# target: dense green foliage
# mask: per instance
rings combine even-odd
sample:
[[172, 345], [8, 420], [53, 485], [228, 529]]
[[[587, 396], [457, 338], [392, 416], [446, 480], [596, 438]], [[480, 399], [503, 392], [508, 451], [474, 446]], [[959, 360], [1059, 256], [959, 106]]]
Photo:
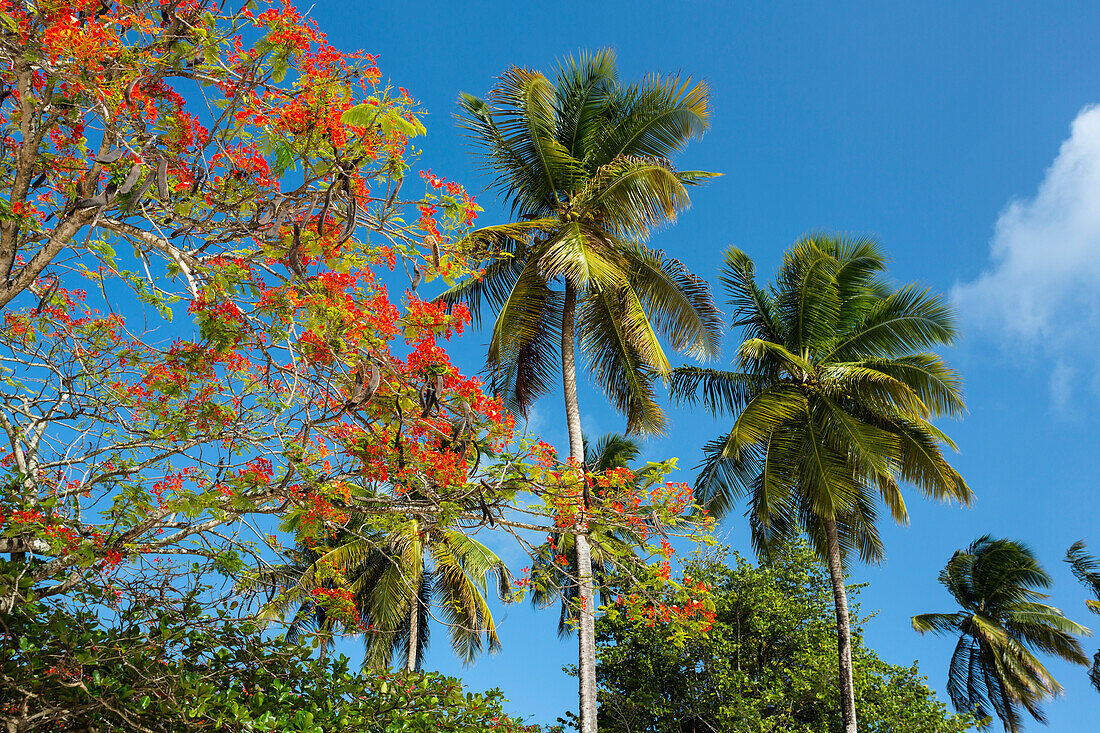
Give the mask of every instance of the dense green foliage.
[[[841, 712], [836, 682], [837, 661], [829, 577], [806, 546], [799, 545], [777, 554], [772, 563], [756, 566], [739, 557], [709, 556], [688, 564], [685, 581], [710, 583], [717, 614], [711, 630], [672, 641], [664, 629], [611, 613], [597, 622], [600, 730], [639, 733], [647, 731], [781, 731], [817, 733], [840, 730]], [[855, 683], [861, 730], [874, 732], [951, 733], [973, 729], [973, 719], [948, 713], [915, 668], [889, 664], [863, 645], [858, 628], [854, 636]]]
[[1057, 696], [1064, 690], [1035, 654], [1052, 654], [1073, 663], [1087, 665], [1087, 660], [1075, 636], [1090, 634], [1089, 630], [1065, 617], [1062, 610], [1041, 602], [1048, 596], [1037, 589], [1050, 587], [1052, 577], [1041, 567], [1030, 548], [1020, 542], [985, 535], [953, 555], [938, 578], [962, 608], [959, 612], [921, 614], [911, 619], [917, 632], [959, 636], [951, 661], [947, 690], [957, 710], [974, 711], [982, 717], [996, 713], [1008, 732], [1022, 729], [1022, 708], [1042, 723], [1046, 721], [1040, 705], [1045, 699]]
[[30, 603], [3, 618], [3, 647], [0, 653], [0, 708], [19, 731], [151, 731], [162, 733], [202, 730], [322, 733], [329, 731], [405, 731], [412, 733], [537, 730], [504, 715], [500, 692], [464, 693], [460, 681], [435, 674], [351, 673], [346, 657], [323, 662], [310, 657], [310, 649], [259, 634], [253, 624], [243, 624], [226, 614], [210, 618], [194, 604], [148, 614], [135, 607], [121, 614], [116, 624], [105, 627], [93, 614]]

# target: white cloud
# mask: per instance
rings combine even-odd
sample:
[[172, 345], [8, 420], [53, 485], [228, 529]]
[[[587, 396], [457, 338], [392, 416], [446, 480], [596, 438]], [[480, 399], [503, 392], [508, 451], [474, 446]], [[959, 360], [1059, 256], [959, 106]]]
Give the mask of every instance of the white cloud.
[[1051, 374], [1050, 389], [1055, 404], [1067, 405], [1077, 373], [1090, 373], [1100, 359], [1100, 241], [1100, 105], [1083, 108], [1072, 124], [1070, 137], [1065, 140], [1033, 198], [1012, 200], [999, 216], [991, 243], [991, 266], [974, 281], [956, 285], [953, 294], [964, 321], [1003, 342], [1006, 348], [1051, 359], [1056, 365]]

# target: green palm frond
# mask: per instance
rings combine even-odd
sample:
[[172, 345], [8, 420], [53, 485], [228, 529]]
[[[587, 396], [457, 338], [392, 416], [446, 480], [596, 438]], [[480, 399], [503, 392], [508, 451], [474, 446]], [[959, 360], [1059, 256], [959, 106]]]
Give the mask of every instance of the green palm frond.
[[[1070, 564], [1074, 576], [1084, 585], [1100, 600], [1100, 560], [1086, 552], [1086, 543], [1082, 540], [1074, 543], [1067, 551], [1065, 561]], [[1089, 609], [1096, 613], [1100, 613], [1100, 604], [1091, 599], [1087, 602]]]
[[638, 246], [623, 248], [631, 288], [636, 292], [644, 310], [655, 328], [667, 338], [674, 349], [696, 358], [710, 358], [718, 354], [721, 332], [721, 315], [714, 304], [708, 285], [704, 281], [690, 273], [678, 260], [666, 257], [661, 252]]
[[836, 279], [840, 263], [820, 246], [819, 238], [811, 237], [800, 240], [787, 253], [777, 279], [778, 296], [776, 302], [785, 335], [784, 346], [792, 353], [801, 354], [819, 350], [822, 345], [829, 344], [836, 337], [841, 301]]
[[596, 169], [624, 155], [670, 157], [681, 149], [691, 138], [701, 136], [709, 126], [709, 91], [705, 83], [674, 77], [664, 78], [653, 76], [624, 88], [614, 98], [609, 106], [608, 118], [598, 140], [591, 144], [584, 162], [592, 169]]
[[958, 333], [954, 316], [948, 300], [916, 285], [909, 285], [875, 302], [861, 322], [836, 341], [826, 358], [832, 361], [853, 361], [861, 357], [875, 356], [889, 358], [933, 347], [952, 343]]
[[741, 328], [745, 339], [759, 339], [776, 343], [781, 341], [782, 326], [776, 304], [771, 293], [759, 287], [755, 280], [755, 266], [747, 254], [732, 246], [725, 252], [722, 265], [719, 271], [719, 280], [723, 285], [732, 309], [732, 325], [736, 328]]
[[595, 445], [591, 445], [584, 438], [585, 454], [585, 461], [590, 471], [600, 472], [616, 468], [626, 468], [641, 454], [641, 447], [636, 441], [624, 435], [616, 433], [609, 433], [602, 436]]
[[612, 49], [600, 49], [593, 54], [583, 53], [577, 59], [570, 57], [561, 64], [555, 85], [558, 126], [558, 140], [574, 158], [582, 161], [591, 141], [600, 130], [608, 99], [618, 89], [618, 72], [615, 54]]
[[599, 212], [602, 225], [614, 236], [638, 241], [647, 238], [651, 230], [674, 221], [678, 213], [686, 209], [690, 204], [688, 192], [679, 175], [666, 160], [631, 156], [621, 156], [598, 169], [569, 202], [570, 208], [582, 216], [590, 212]]
[[638, 312], [617, 292], [595, 291], [589, 293], [579, 305], [577, 316], [577, 329], [581, 351], [587, 358], [593, 379], [604, 391], [615, 408], [626, 415], [628, 433], [661, 434], [667, 421], [663, 412], [657, 404], [652, 384], [659, 369], [668, 370], [668, 363], [662, 352], [658, 352], [661, 361], [654, 365], [652, 353], [646, 353], [642, 348], [659, 347], [654, 338], [648, 341], [640, 337], [638, 332], [649, 327], [647, 322], [639, 323]]
[[490, 385], [495, 393], [505, 395], [510, 406], [524, 413], [536, 398], [548, 390], [553, 371], [553, 357], [558, 347], [554, 343], [555, 318], [561, 307], [561, 296], [549, 289], [535, 261], [528, 260], [508, 293], [507, 300], [500, 306], [489, 345], [487, 359], [490, 375]]
[[678, 367], [672, 371], [670, 383], [670, 397], [679, 404], [693, 407], [701, 403], [714, 417], [725, 414], [736, 414], [768, 384], [768, 380], [758, 375], [693, 367]]

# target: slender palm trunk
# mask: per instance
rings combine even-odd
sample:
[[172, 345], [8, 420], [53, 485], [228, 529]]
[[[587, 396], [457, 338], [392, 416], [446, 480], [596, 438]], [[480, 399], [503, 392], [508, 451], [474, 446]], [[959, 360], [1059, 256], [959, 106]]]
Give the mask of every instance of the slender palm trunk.
[[419, 611], [419, 594], [415, 594], [410, 603], [409, 628], [408, 657], [406, 667], [406, 671], [411, 672], [416, 671], [416, 661], [418, 653]]
[[[597, 733], [596, 706], [595, 653], [594, 629], [595, 619], [594, 586], [586, 517], [582, 506], [575, 529], [575, 544], [578, 572], [578, 599], [579, 607], [578, 650], [580, 733]], [[575, 313], [577, 294], [575, 286], [566, 281], [562, 323], [562, 355], [564, 395], [570, 444], [570, 457], [583, 466], [584, 454], [577, 390], [575, 354]]]
[[824, 519], [827, 544], [828, 564], [832, 583], [836, 615], [842, 718], [844, 733], [857, 733], [858, 728], [857, 724], [854, 691], [851, 643], [850, 618], [839, 544], [836, 525], [834, 519]]

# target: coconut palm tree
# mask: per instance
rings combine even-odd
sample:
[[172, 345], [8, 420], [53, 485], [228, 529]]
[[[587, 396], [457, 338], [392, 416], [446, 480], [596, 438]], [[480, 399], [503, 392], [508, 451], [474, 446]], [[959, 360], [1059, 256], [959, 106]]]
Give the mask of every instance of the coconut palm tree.
[[[1094, 613], [1100, 614], [1100, 560], [1084, 551], [1086, 546], [1084, 541], [1077, 541], [1067, 551], [1065, 561], [1070, 564], [1073, 573], [1077, 579], [1091, 591], [1096, 598], [1086, 600], [1086, 606]], [[1093, 663], [1089, 671], [1089, 679], [1095, 688], [1100, 692], [1100, 650], [1093, 656]]]
[[[703, 358], [717, 351], [719, 319], [705, 283], [692, 275], [677, 261], [643, 244], [653, 227], [671, 222], [690, 202], [687, 189], [713, 174], [677, 170], [668, 158], [708, 127], [708, 88], [689, 79], [652, 76], [631, 85], [619, 82], [614, 55], [606, 50], [562, 63], [554, 82], [539, 72], [514, 67], [505, 72], [486, 100], [462, 94], [460, 122], [478, 146], [479, 158], [493, 178], [492, 186], [510, 205], [514, 222], [476, 230], [463, 245], [485, 254], [484, 274], [461, 283], [440, 296], [444, 302], [466, 302], [479, 324], [482, 305], [497, 313], [486, 359], [493, 389], [521, 414], [550, 389], [560, 363], [572, 460], [584, 461], [577, 390], [575, 347], [578, 342], [594, 379], [627, 419], [628, 432], [661, 432], [665, 425], [663, 413], [656, 401], [652, 382], [671, 370], [658, 335], [663, 335], [675, 349]], [[575, 541], [578, 560], [580, 620], [578, 637], [581, 733], [595, 732], [594, 608], [591, 563], [583, 513], [579, 512]]]
[[362, 629], [366, 629], [364, 666], [388, 668], [397, 654], [406, 670], [419, 670], [430, 638], [430, 621], [435, 611], [450, 630], [452, 649], [468, 664], [485, 648], [494, 653], [501, 647], [487, 599], [490, 577], [502, 599], [508, 595], [511, 577], [504, 563], [486, 546], [454, 528], [429, 523], [417, 517], [406, 517], [386, 534], [369, 528], [361, 515], [352, 515], [344, 530], [323, 546], [299, 547], [292, 562], [270, 569], [251, 584], [275, 589], [277, 593], [263, 610], [266, 615], [284, 617], [297, 605], [287, 636], [296, 637], [309, 627], [319, 631], [324, 645], [338, 624], [312, 596], [316, 588], [344, 588], [352, 594]]
[[950, 614], [924, 614], [912, 617], [913, 628], [920, 633], [959, 635], [950, 665], [947, 689], [956, 710], [990, 718], [995, 711], [1008, 732], [1022, 729], [1021, 708], [1026, 709], [1037, 721], [1046, 722], [1039, 703], [1062, 692], [1062, 688], [1035, 655], [1035, 651], [1053, 654], [1072, 663], [1087, 665], [1087, 660], [1074, 635], [1089, 634], [1089, 630], [1067, 619], [1058, 608], [1039, 602], [1048, 597], [1036, 589], [1050, 587], [1051, 579], [1025, 544], [1005, 539], [993, 539], [987, 535], [977, 539], [965, 550], [957, 550], [938, 577], [962, 609]]
[[728, 513], [739, 498], [748, 497], [747, 513], [754, 545], [765, 556], [803, 531], [830, 570], [837, 618], [839, 667], [844, 731], [857, 731], [851, 660], [850, 622], [844, 579], [844, 563], [855, 552], [865, 561], [877, 561], [884, 553], [875, 523], [879, 499], [900, 523], [908, 520], [900, 484], [910, 482], [931, 498], [971, 501], [970, 488], [942, 456], [942, 445], [954, 445], [928, 418], [942, 414], [956, 415], [964, 409], [958, 375], [926, 348], [951, 343], [956, 330], [946, 301], [916, 286], [893, 289], [882, 280], [885, 260], [875, 241], [814, 235], [801, 239], [788, 251], [774, 285], [766, 289], [756, 283], [752, 259], [736, 248], [727, 251], [720, 276], [733, 308], [733, 325], [742, 329], [743, 340], [736, 355], [736, 372], [684, 367], [675, 371], [671, 385], [672, 397], [684, 405], [703, 405], [715, 415], [736, 415], [731, 431], [707, 443], [695, 488], [696, 499], [718, 516]]

